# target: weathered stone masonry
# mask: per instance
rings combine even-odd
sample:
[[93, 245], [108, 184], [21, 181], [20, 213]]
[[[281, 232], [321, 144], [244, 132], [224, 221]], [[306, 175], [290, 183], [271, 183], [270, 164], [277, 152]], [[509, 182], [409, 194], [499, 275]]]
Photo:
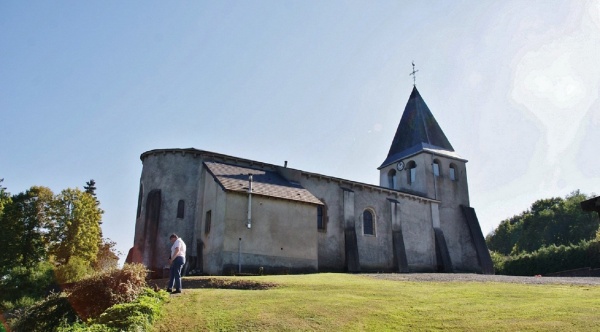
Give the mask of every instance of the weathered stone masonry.
[[241, 272], [287, 273], [329, 271], [368, 272], [463, 272], [494, 273], [474, 209], [470, 208], [465, 160], [456, 154], [415, 87], [405, 109], [387, 158], [380, 167], [380, 185], [372, 185], [226, 155], [197, 149], [166, 149], [147, 151], [140, 156], [143, 164], [136, 221], [134, 245], [126, 261], [143, 263], [158, 276], [164, 270], [169, 251], [168, 234], [175, 232], [188, 244], [186, 271], [213, 274], [227, 274]]

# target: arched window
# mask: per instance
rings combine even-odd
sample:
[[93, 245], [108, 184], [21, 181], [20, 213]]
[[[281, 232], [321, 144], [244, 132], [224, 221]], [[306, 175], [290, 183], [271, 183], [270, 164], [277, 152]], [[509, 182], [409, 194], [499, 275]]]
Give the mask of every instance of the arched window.
[[456, 167], [454, 164], [450, 164], [449, 169], [449, 177], [451, 181], [455, 181], [457, 180]]
[[366, 235], [375, 235], [375, 228], [374, 217], [372, 211], [366, 209], [363, 213], [363, 234]]
[[414, 161], [410, 161], [407, 165], [407, 178], [408, 184], [413, 184], [416, 180], [416, 164]]
[[435, 159], [433, 161], [433, 172], [435, 176], [439, 176], [440, 174], [440, 164], [439, 160]]
[[185, 205], [184, 200], [179, 200], [178, 204], [177, 213], [177, 218], [179, 219], [183, 219], [184, 217], [184, 207]]
[[392, 169], [388, 172], [388, 187], [392, 189], [396, 189], [396, 170]]

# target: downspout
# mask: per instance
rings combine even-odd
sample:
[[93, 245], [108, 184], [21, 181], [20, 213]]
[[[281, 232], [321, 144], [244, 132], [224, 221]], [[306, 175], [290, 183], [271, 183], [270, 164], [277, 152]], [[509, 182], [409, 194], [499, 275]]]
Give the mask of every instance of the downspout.
[[238, 247], [238, 273], [241, 273], [241, 268], [242, 270], [241, 263], [241, 250], [242, 238], [239, 238]]
[[251, 229], [251, 223], [252, 219], [251, 214], [252, 191], [252, 187], [253, 179], [252, 174], [249, 174], [249, 178], [248, 195], [248, 200], [247, 219], [247, 223], [246, 225], [248, 229]]

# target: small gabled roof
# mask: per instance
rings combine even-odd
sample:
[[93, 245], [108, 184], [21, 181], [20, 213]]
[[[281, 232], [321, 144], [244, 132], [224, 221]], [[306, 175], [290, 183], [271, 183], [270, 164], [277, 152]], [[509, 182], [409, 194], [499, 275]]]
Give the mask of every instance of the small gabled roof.
[[414, 86], [405, 108], [392, 143], [387, 157], [380, 167], [381, 168], [410, 155], [425, 150], [449, 156], [454, 158], [461, 159], [454, 151], [454, 149], [448, 140], [415, 86]]
[[224, 190], [229, 191], [243, 193], [247, 193], [249, 184], [249, 174], [253, 175], [252, 194], [314, 204], [323, 205], [323, 203], [310, 192], [299, 184], [291, 182], [282, 177], [279, 173], [272, 171], [268, 171], [246, 167], [211, 161], [206, 161], [204, 164], [209, 172]]
[[600, 215], [600, 196], [598, 196], [587, 200], [580, 203], [581, 208], [585, 211], [595, 211], [599, 213]]

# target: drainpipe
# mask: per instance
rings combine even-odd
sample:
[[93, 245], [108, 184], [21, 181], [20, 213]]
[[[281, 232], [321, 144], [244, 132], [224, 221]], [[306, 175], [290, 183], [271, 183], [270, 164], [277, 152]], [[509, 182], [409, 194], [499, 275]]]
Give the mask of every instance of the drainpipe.
[[241, 244], [242, 238], [239, 238], [238, 247], [238, 273], [242, 274], [241, 273]]
[[246, 225], [248, 229], [251, 229], [251, 214], [252, 190], [252, 185], [253, 179], [252, 174], [249, 174], [249, 178], [248, 195], [248, 201], [247, 220], [247, 225]]

